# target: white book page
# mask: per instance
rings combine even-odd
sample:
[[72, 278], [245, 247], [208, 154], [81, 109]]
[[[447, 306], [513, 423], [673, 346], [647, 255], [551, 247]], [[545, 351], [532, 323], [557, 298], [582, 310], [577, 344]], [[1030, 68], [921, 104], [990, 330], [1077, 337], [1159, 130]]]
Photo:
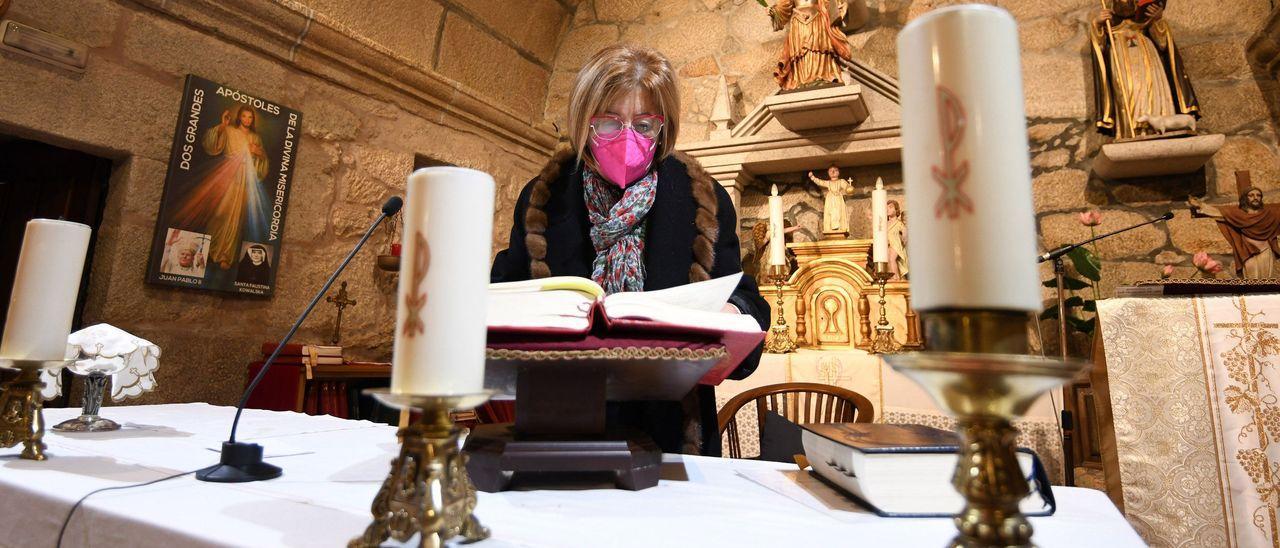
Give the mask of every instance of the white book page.
[[619, 303], [606, 300], [604, 308], [607, 316], [614, 319], [635, 319], [650, 320], [661, 323], [684, 327], [709, 329], [719, 331], [750, 332], [760, 332], [761, 330], [755, 319], [749, 315], [726, 312], [710, 312], [691, 309], [659, 302], [625, 302]]
[[644, 319], [677, 326], [739, 332], [759, 332], [760, 328], [753, 317], [743, 314], [723, 312], [723, 308], [743, 275], [738, 273], [729, 276], [667, 289], [647, 292], [619, 293], [606, 297], [603, 302], [606, 315], [615, 319]]
[[619, 293], [608, 296], [605, 300], [606, 304], [638, 302], [651, 303], [662, 303], [686, 309], [720, 313], [739, 283], [743, 274], [739, 273], [717, 278], [656, 291]]
[[488, 296], [487, 321], [489, 327], [522, 328], [547, 328], [586, 331], [590, 325], [589, 315], [593, 300], [588, 296], [576, 291], [559, 290], [528, 293], [514, 292], [490, 292]]

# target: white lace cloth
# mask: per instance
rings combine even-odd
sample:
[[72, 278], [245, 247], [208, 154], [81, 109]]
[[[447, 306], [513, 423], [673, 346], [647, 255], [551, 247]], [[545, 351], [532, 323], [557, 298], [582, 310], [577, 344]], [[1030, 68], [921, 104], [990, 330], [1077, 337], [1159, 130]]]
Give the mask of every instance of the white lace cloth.
[[[78, 360], [68, 367], [74, 374], [84, 376], [94, 372], [99, 372], [111, 376], [111, 399], [117, 401], [137, 397], [154, 389], [157, 384], [153, 374], [158, 367], [161, 349], [154, 344], [108, 324], [103, 323], [91, 326], [71, 334], [68, 338], [66, 358]], [[46, 400], [56, 397], [62, 392], [60, 369], [45, 369], [41, 375], [45, 383], [42, 395]]]

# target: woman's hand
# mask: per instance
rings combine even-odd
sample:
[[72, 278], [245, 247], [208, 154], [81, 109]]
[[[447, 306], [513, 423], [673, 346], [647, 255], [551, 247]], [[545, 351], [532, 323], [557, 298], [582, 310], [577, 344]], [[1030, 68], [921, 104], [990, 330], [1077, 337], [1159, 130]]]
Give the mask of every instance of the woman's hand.
[[741, 314], [741, 312], [734, 304], [727, 303], [722, 307], [722, 312], [726, 313], [737, 314]]

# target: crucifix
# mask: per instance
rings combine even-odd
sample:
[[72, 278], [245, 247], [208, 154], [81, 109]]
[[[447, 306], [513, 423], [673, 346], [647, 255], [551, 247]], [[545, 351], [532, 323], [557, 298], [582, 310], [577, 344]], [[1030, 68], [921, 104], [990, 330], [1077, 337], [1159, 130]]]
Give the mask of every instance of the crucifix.
[[1191, 207], [1193, 217], [1208, 217], [1217, 221], [1220, 230], [1232, 249], [1237, 277], [1248, 279], [1271, 279], [1280, 274], [1275, 264], [1280, 257], [1280, 204], [1265, 204], [1263, 191], [1252, 183], [1249, 171], [1236, 171], [1238, 204], [1210, 205], [1190, 196], [1188, 202]]
[[347, 289], [347, 281], [342, 281], [337, 296], [327, 296], [326, 301], [335, 305], [338, 311], [330, 344], [335, 345], [339, 345], [343, 312], [346, 307], [356, 305], [358, 301], [348, 298]]

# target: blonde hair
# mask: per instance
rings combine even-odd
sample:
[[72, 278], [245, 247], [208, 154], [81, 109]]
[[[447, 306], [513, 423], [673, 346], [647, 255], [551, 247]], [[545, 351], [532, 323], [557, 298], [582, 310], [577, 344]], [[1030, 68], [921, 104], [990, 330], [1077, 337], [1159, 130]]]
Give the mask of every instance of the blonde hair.
[[602, 49], [590, 58], [578, 72], [569, 101], [567, 136], [578, 157], [595, 170], [595, 163], [586, 148], [590, 135], [590, 119], [604, 110], [621, 95], [639, 90], [647, 92], [659, 109], [664, 121], [655, 152], [655, 163], [660, 162], [672, 153], [678, 136], [680, 112], [679, 94], [675, 74], [668, 60], [656, 50], [635, 45], [613, 45]]

